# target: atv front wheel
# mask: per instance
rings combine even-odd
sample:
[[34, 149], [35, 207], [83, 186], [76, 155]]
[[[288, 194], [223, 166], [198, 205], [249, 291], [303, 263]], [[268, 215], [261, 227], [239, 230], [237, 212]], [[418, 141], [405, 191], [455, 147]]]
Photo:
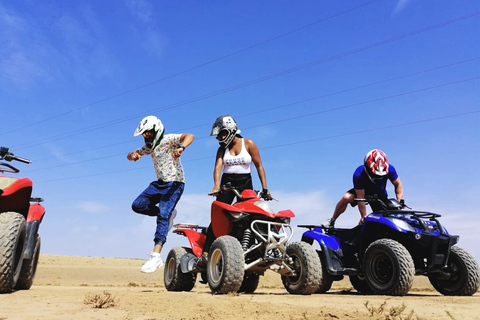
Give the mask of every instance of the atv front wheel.
[[480, 275], [479, 266], [473, 257], [465, 250], [459, 247], [453, 246], [450, 251], [450, 255], [446, 267], [442, 269], [442, 272], [432, 272], [427, 274], [430, 282], [435, 289], [443, 295], [452, 296], [471, 296], [477, 292], [480, 284]]
[[237, 292], [241, 287], [244, 275], [245, 261], [242, 247], [236, 238], [229, 236], [223, 236], [216, 239], [213, 243], [209, 252], [209, 257], [207, 265], [207, 274], [209, 287], [213, 293], [220, 294], [225, 294], [231, 292]]
[[41, 238], [37, 233], [36, 237], [34, 249], [31, 259], [24, 259], [18, 281], [14, 289], [21, 290], [28, 290], [32, 286], [38, 263], [41, 245]]
[[186, 254], [193, 252], [189, 248], [187, 249], [183, 247], [176, 247], [171, 249], [168, 255], [165, 263], [164, 272], [164, 280], [165, 288], [169, 291], [191, 291], [195, 284], [197, 276], [197, 273], [182, 273], [180, 265], [181, 257]]
[[286, 250], [286, 254], [289, 259], [287, 263], [296, 272], [296, 276], [290, 276], [282, 275], [282, 281], [285, 288], [290, 294], [300, 294], [307, 295], [315, 293], [320, 286], [322, 274], [322, 267], [316, 251], [313, 247], [305, 242], [294, 242], [289, 244]]
[[391, 239], [379, 239], [368, 246], [365, 252], [364, 261], [364, 270], [367, 283], [376, 294], [385, 295], [401, 296], [406, 295], [412, 286], [415, 274], [415, 269], [413, 260], [407, 249], [401, 244]]
[[0, 293], [7, 293], [13, 290], [19, 278], [23, 260], [23, 252], [26, 240], [26, 225], [24, 217], [20, 214], [15, 212], [5, 212], [0, 214]]

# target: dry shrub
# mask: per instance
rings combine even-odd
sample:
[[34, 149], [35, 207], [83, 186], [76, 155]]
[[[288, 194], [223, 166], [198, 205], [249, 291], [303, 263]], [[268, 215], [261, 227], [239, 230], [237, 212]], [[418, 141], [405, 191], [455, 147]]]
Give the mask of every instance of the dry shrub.
[[93, 308], [105, 308], [114, 307], [116, 304], [115, 297], [113, 297], [111, 293], [107, 291], [104, 291], [103, 294], [87, 294], [84, 300], [84, 304], [93, 306]]
[[364, 304], [369, 312], [371, 317], [381, 320], [414, 320], [418, 318], [414, 315], [414, 310], [405, 315], [404, 312], [406, 308], [405, 303], [400, 306], [387, 308], [387, 302], [385, 301], [380, 305], [378, 307], [370, 306], [368, 300]]

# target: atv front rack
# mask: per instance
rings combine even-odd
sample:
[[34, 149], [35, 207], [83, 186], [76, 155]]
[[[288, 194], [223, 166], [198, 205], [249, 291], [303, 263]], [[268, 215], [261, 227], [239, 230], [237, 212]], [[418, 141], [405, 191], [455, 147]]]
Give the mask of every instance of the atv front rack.
[[440, 222], [437, 218], [442, 216], [439, 214], [424, 211], [402, 210], [395, 210], [393, 211], [387, 211], [377, 212], [386, 217], [392, 217], [396, 218], [407, 217], [413, 220], [417, 221], [422, 230], [428, 231], [429, 229], [425, 223], [423, 219], [427, 219], [430, 221], [435, 222], [437, 227], [440, 234], [445, 235], [445, 230]]
[[[287, 247], [293, 235], [293, 232], [289, 224], [257, 220], [251, 223], [251, 229], [259, 241], [257, 244], [249, 248], [244, 253], [245, 257], [249, 253], [264, 246], [263, 256], [245, 265], [245, 271], [261, 263], [271, 263], [283, 266], [274, 271], [281, 273], [294, 273], [294, 271], [287, 265], [283, 262]], [[276, 255], [279, 251], [282, 255]]]

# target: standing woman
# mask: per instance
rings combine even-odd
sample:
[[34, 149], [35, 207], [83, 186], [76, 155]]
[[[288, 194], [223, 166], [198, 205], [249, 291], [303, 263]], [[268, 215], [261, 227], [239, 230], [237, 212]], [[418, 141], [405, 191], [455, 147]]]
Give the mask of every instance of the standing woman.
[[210, 193], [217, 194], [217, 201], [230, 204], [232, 203], [235, 197], [233, 191], [226, 193], [218, 194], [220, 187], [228, 182], [240, 192], [246, 189], [253, 189], [251, 173], [251, 164], [254, 163], [262, 186], [262, 190], [261, 197], [267, 200], [273, 200], [268, 190], [265, 172], [257, 146], [251, 139], [247, 139], [242, 137], [235, 121], [230, 115], [225, 115], [217, 118], [212, 127], [211, 136], [215, 136], [219, 142], [220, 146], [217, 151], [213, 177], [214, 179], [214, 186]]
[[[255, 165], [262, 187], [261, 197], [267, 201], [273, 199], [267, 187], [266, 176], [258, 148], [253, 141], [242, 137], [235, 121], [230, 115], [225, 115], [217, 118], [212, 126], [211, 136], [215, 136], [220, 145], [217, 151], [213, 177], [214, 179], [214, 186], [210, 193], [217, 196], [217, 201], [230, 204], [234, 201], [235, 195], [233, 191], [219, 193], [221, 185], [225, 185], [228, 182], [241, 193], [244, 189], [253, 189], [251, 173], [251, 163]], [[207, 231], [207, 235], [201, 258], [197, 261], [197, 267], [201, 268], [206, 265], [208, 252], [215, 238], [212, 228], [210, 223]]]

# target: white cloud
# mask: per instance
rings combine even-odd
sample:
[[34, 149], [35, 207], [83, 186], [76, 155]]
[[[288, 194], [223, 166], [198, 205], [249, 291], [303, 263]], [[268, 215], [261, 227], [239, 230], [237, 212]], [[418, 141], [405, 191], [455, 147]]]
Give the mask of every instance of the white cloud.
[[125, 2], [126, 6], [137, 20], [140, 26], [137, 30], [136, 34], [144, 49], [147, 52], [152, 56], [158, 58], [162, 55], [165, 42], [165, 39], [159, 31], [157, 25], [154, 9], [149, 2], [141, 0], [127, 0]]
[[78, 203], [78, 208], [84, 212], [89, 213], [105, 213], [109, 211], [110, 211], [110, 209], [108, 205], [102, 203], [91, 201], [83, 201]]
[[411, 0], [399, 0], [393, 11], [392, 15], [394, 16], [401, 13], [406, 7]]

